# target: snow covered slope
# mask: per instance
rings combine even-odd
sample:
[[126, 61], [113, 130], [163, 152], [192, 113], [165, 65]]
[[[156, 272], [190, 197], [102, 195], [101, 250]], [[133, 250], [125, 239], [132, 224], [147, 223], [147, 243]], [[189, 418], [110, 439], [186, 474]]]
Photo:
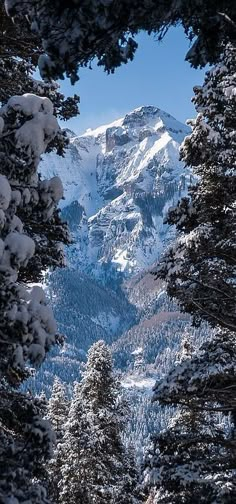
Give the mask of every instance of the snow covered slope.
[[115, 365], [122, 373], [122, 381], [124, 392], [132, 406], [126, 433], [127, 444], [133, 441], [139, 460], [143, 457], [144, 448], [148, 445], [150, 434], [165, 427], [172, 413], [169, 408], [161, 409], [150, 401], [153, 383], [169, 370], [181, 349], [182, 337], [188, 335], [200, 343], [206, 336], [207, 328], [193, 329], [189, 317], [179, 311], [176, 305], [167, 298], [163, 282], [155, 280], [151, 272], [160, 255], [174, 237], [175, 230], [162, 223], [167, 210], [186, 192], [191, 175], [179, 160], [179, 146], [185, 136], [190, 132], [189, 128], [158, 108], [148, 106], [137, 109], [111, 124], [87, 132], [79, 138], [69, 131], [70, 144], [64, 159], [52, 154], [45, 156], [41, 164], [41, 173], [48, 178], [57, 175], [62, 179], [65, 197], [62, 207], [63, 216], [68, 221], [75, 243], [67, 249], [68, 268], [56, 271], [48, 277], [47, 291], [52, 303], [59, 330], [66, 336], [66, 344], [60, 350], [54, 349], [34, 383], [29, 384], [31, 389], [50, 391], [54, 376], [57, 375], [70, 386], [73, 381], [80, 379], [87, 351], [93, 342], [103, 338], [111, 346]]
[[69, 258], [71, 265], [103, 280], [114, 278], [115, 273], [118, 277], [131, 276], [151, 265], [159, 256], [173, 234], [173, 229], [169, 230], [163, 223], [163, 218], [168, 207], [173, 205], [185, 191], [190, 177], [179, 160], [179, 146], [183, 139], [189, 132], [189, 128], [156, 107], [149, 106], [138, 108], [111, 124], [93, 130], [89, 130], [83, 135], [78, 137], [70, 135], [70, 146], [64, 158], [60, 158], [54, 154], [45, 156], [40, 167], [42, 175], [48, 177], [59, 175], [63, 182], [65, 199], [63, 203], [63, 212], [70, 224], [74, 235], [75, 245], [70, 249]]

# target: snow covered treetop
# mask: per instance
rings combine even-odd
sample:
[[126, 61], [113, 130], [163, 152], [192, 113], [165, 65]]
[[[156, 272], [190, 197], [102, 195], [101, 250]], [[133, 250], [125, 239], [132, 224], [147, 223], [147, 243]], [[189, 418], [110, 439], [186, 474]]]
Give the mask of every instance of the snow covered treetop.
[[8, 101], [3, 110], [7, 110], [11, 109], [22, 112], [25, 116], [32, 116], [37, 113], [40, 112], [47, 114], [53, 114], [53, 105], [49, 98], [45, 97], [40, 97], [33, 94], [27, 93], [21, 96], [12, 96]]
[[[59, 177], [54, 177], [49, 180], [40, 180], [37, 171], [40, 157], [60, 129], [53, 113], [53, 103], [47, 98], [39, 97], [33, 94], [26, 94], [22, 96], [13, 96], [0, 110], [0, 155], [1, 159], [0, 190], [0, 267], [1, 301], [0, 322], [1, 330], [0, 353], [0, 378], [4, 377], [12, 384], [19, 384], [29, 372], [26, 367], [28, 362], [36, 366], [42, 363], [48, 350], [56, 341], [56, 325], [51, 308], [47, 304], [44, 292], [40, 287], [29, 288], [22, 283], [22, 279], [26, 282], [39, 281], [37, 273], [45, 270], [47, 266], [58, 265], [62, 254], [59, 249], [59, 240], [63, 241], [65, 230], [59, 220], [56, 207], [63, 194], [63, 187]], [[43, 239], [41, 232], [43, 224]]]
[[25, 94], [22, 96], [14, 96], [10, 98], [6, 105], [0, 109], [0, 115], [4, 121], [5, 117], [10, 115], [13, 111], [27, 118], [15, 132], [16, 148], [27, 150], [27, 154], [32, 156], [36, 162], [39, 162], [40, 156], [45, 152], [48, 145], [59, 131], [59, 127], [56, 119], [53, 113], [53, 103], [47, 98], [37, 96], [33, 94]]
[[219, 329], [211, 341], [206, 342], [197, 350], [193, 354], [186, 357], [171, 369], [168, 375], [156, 383], [154, 390], [154, 400], [158, 400], [162, 404], [177, 404], [188, 405], [190, 399], [195, 406], [204, 403], [220, 403], [224, 405], [224, 410], [231, 410], [235, 405], [234, 388], [236, 368], [236, 349], [234, 333], [227, 330]]

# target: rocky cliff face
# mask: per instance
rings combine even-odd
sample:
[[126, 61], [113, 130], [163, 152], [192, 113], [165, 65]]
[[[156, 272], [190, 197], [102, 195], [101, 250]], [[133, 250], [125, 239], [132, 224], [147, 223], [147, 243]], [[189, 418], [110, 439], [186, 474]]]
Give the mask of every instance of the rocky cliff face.
[[75, 242], [74, 246], [70, 249], [68, 257], [73, 266], [103, 281], [128, 277], [138, 273], [156, 261], [175, 231], [163, 224], [163, 218], [169, 206], [173, 205], [186, 190], [190, 175], [179, 160], [179, 146], [183, 139], [189, 132], [189, 128], [182, 124], [166, 113], [157, 108], [149, 106], [138, 108], [110, 125], [87, 131], [84, 135], [77, 137], [70, 135], [70, 146], [63, 160], [52, 154], [45, 157], [41, 164], [41, 173], [46, 176], [59, 175], [63, 182], [65, 193], [63, 212], [71, 227]]
[[190, 129], [156, 107], [142, 107], [109, 125], [88, 131], [79, 138], [69, 131], [70, 144], [64, 159], [52, 154], [45, 156], [41, 164], [42, 175], [48, 177], [58, 175], [62, 179], [65, 197], [62, 207], [63, 215], [69, 223], [75, 243], [67, 249], [68, 268], [54, 272], [47, 281], [47, 290], [52, 302], [59, 329], [66, 337], [66, 343], [60, 351], [54, 350], [32, 387], [49, 391], [55, 374], [69, 385], [79, 379], [88, 348], [95, 341], [103, 339], [112, 346], [115, 365], [122, 371], [124, 387], [132, 404], [130, 421], [127, 430], [127, 442], [133, 441], [140, 457], [152, 431], [164, 427], [172, 412], [160, 410], [150, 402], [151, 389], [156, 380], [169, 370], [181, 348], [182, 335], [190, 334], [200, 342], [205, 337], [206, 329], [198, 330], [192, 328], [189, 319], [167, 298], [164, 283], [156, 281], [150, 271], [162, 252], [174, 237], [175, 230], [162, 223], [166, 212], [185, 192], [192, 176], [179, 160], [179, 145]]

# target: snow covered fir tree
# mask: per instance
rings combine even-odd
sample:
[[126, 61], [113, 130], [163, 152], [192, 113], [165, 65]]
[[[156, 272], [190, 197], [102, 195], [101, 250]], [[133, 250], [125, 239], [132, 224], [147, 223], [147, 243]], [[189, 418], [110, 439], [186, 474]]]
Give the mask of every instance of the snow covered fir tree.
[[145, 478], [149, 486], [150, 482], [157, 487], [151, 492], [154, 498], [150, 502], [178, 503], [203, 502], [232, 503], [235, 498], [235, 434], [234, 415], [235, 399], [234, 395], [235, 373], [235, 342], [232, 333], [219, 331], [213, 340], [206, 343], [199, 349], [181, 359], [164, 379], [156, 385], [154, 397], [162, 406], [169, 405], [178, 406], [178, 414], [171, 421], [168, 427], [153, 438], [153, 445], [146, 462]]
[[183, 309], [193, 315], [196, 325], [205, 319], [215, 330], [212, 339], [182, 359], [163, 380], [156, 384], [154, 398], [161, 403], [180, 407], [179, 418], [164, 432], [157, 435], [154, 442], [153, 454], [147, 462], [147, 475], [157, 483], [152, 502], [183, 502], [232, 503], [236, 497], [235, 476], [235, 407], [236, 395], [235, 368], [236, 364], [235, 331], [235, 260], [236, 238], [235, 219], [236, 215], [235, 202], [235, 143], [236, 81], [235, 77], [236, 59], [236, 47], [230, 43], [226, 48], [218, 65], [207, 73], [204, 85], [195, 89], [195, 103], [198, 115], [192, 123], [193, 133], [185, 139], [181, 151], [182, 158], [198, 177], [195, 185], [190, 188], [190, 197], [181, 200], [176, 208], [169, 211], [168, 222], [176, 224], [179, 234], [177, 241], [166, 255], [157, 274], [167, 281], [167, 290], [171, 296], [177, 298]]
[[[30, 287], [29, 282], [38, 282], [43, 271], [49, 266], [58, 266], [64, 263], [61, 242], [68, 243], [69, 239], [67, 227], [60, 219], [57, 207], [58, 202], [63, 195], [62, 185], [58, 178], [41, 181], [38, 172], [40, 156], [47, 150], [56, 146], [61, 152], [67, 142], [58, 125], [54, 112], [53, 104], [49, 98], [42, 96], [42, 89], [62, 106], [64, 96], [58, 93], [56, 84], [45, 86], [34, 80], [32, 74], [34, 67], [36, 44], [27, 26], [23, 23], [23, 31], [29, 35], [22, 45], [22, 31], [14, 26], [11, 20], [5, 15], [1, 1], [1, 53], [0, 57], [1, 101], [3, 105], [0, 110], [0, 149], [1, 163], [0, 186], [0, 280], [1, 286], [0, 307], [1, 334], [0, 381], [1, 390], [0, 411], [1, 436], [0, 447], [0, 498], [1, 502], [21, 502], [28, 498], [30, 502], [47, 502], [46, 491], [42, 483], [44, 462], [52, 453], [52, 447], [55, 436], [49, 422], [42, 418], [42, 406], [40, 401], [29, 392], [25, 394], [16, 390], [32, 372], [28, 365], [37, 367], [42, 363], [48, 351], [58, 340], [56, 322], [43, 290], [40, 286]], [[16, 90], [20, 91], [21, 95], [9, 96]], [[39, 92], [41, 97], [28, 92], [34, 90]]]
[[59, 378], [56, 377], [54, 381], [50, 398], [48, 402], [47, 411], [47, 418], [49, 418], [54, 429], [57, 435], [57, 441], [63, 434], [63, 427], [66, 422], [69, 409], [69, 401], [67, 397], [65, 387]]
[[[141, 502], [137, 491], [138, 476], [134, 461], [129, 450], [122, 443], [122, 432], [126, 418], [125, 409], [119, 397], [120, 387], [112, 369], [112, 362], [111, 351], [103, 341], [99, 341], [90, 348], [85, 372], [81, 383], [76, 383], [67, 421], [64, 426], [64, 435], [57, 447], [54, 464], [59, 470], [57, 485], [59, 490], [59, 495], [55, 495], [53, 463], [51, 477], [52, 485], [51, 492], [56, 502], [65, 503], [88, 504], [93, 503], [132, 503]], [[51, 418], [55, 421], [53, 413]]]
[[204, 319], [212, 325], [217, 325], [235, 331], [236, 327], [235, 321], [236, 305], [235, 286], [232, 280], [235, 276], [235, 195], [236, 191], [235, 162], [236, 139], [235, 124], [236, 99], [235, 88], [236, 47], [230, 44], [226, 48], [220, 63], [212, 70], [207, 73], [204, 85], [195, 89], [194, 101], [198, 115], [192, 122], [193, 131], [191, 135], [186, 137], [181, 149], [181, 158], [187, 165], [192, 167], [194, 174], [200, 179], [189, 191], [190, 196], [180, 200], [177, 207], [169, 212], [168, 223], [176, 226], [181, 233], [173, 248], [171, 248], [159, 270], [158, 276], [167, 281], [167, 291], [170, 296], [177, 298], [183, 309], [193, 315], [195, 322]]
[[26, 93], [32, 93], [43, 97], [47, 97], [53, 102], [55, 115], [63, 120], [67, 120], [79, 113], [78, 107], [79, 97], [75, 94], [71, 97], [65, 98], [61, 92], [57, 83], [53, 81], [46, 82], [41, 80], [36, 79], [35, 73], [37, 68], [37, 62], [40, 54], [43, 54], [43, 48], [40, 39], [31, 31], [30, 26], [25, 17], [18, 19], [15, 23], [7, 14], [2, 0], [0, 3], [1, 27], [0, 39], [1, 43], [0, 56], [0, 99], [3, 104], [6, 103], [11, 96], [20, 95]]
[[[236, 385], [235, 304], [235, 250], [236, 54], [236, 6], [233, 0], [154, 1], [106, 0], [79, 1], [6, 0], [0, 2], [1, 27], [0, 34], [0, 439], [0, 503], [5, 504], [138, 504], [230, 504], [236, 501], [235, 470]], [[57, 123], [78, 114], [78, 95], [65, 99], [54, 79], [69, 77], [72, 83], [77, 82], [80, 67], [90, 65], [94, 58], [109, 73], [133, 58], [137, 47], [136, 37], [142, 29], [162, 40], [170, 26], [181, 24], [192, 45], [186, 58], [194, 67], [217, 63], [207, 74], [202, 87], [196, 87], [194, 101], [198, 115], [190, 124], [193, 131], [156, 107], [140, 107], [114, 123], [77, 137], [71, 132], [63, 132]], [[64, 192], [58, 169], [69, 161], [69, 169], [77, 162], [77, 178], [67, 184], [73, 196], [78, 195], [77, 186], [83, 181], [80, 195], [63, 205]], [[155, 426], [156, 433], [146, 457], [142, 487], [139, 480], [140, 441], [152, 435]], [[63, 341], [45, 292], [51, 297], [60, 328], [73, 335], [58, 354], [54, 348]], [[71, 245], [69, 229], [62, 215], [69, 221], [75, 242], [68, 250], [69, 266], [61, 275], [55, 269], [65, 266], [63, 245]], [[171, 246], [158, 267], [156, 282], [149, 271], [171, 241]], [[123, 389], [112, 367], [112, 352], [122, 372]], [[31, 384], [52, 393], [49, 401], [43, 394], [36, 396], [31, 392]], [[155, 404], [151, 408], [150, 389], [155, 377], [159, 377], [153, 391]], [[140, 433], [137, 453], [129, 444]], [[173, 205], [164, 224], [163, 215], [171, 201]], [[50, 367], [42, 366], [50, 350]], [[44, 82], [34, 78], [38, 67]], [[69, 285], [72, 292], [64, 294], [63, 288]], [[141, 393], [131, 389], [136, 381]], [[41, 288], [48, 271], [46, 290]], [[132, 413], [125, 400], [130, 397]], [[67, 385], [56, 375], [66, 377]], [[178, 147], [187, 133], [179, 154]], [[59, 164], [57, 154], [65, 157]], [[189, 328], [191, 316], [195, 329]], [[81, 377], [72, 390], [72, 382]], [[137, 410], [143, 421], [137, 422]], [[35, 373], [41, 365], [41, 376]], [[139, 260], [146, 268], [139, 268]]]
[[[32, 279], [31, 268], [25, 270], [31, 259], [35, 256], [37, 262], [37, 246], [32, 238], [24, 232], [24, 215], [29, 221], [43, 216], [45, 223], [51, 219], [62, 194], [62, 188], [58, 179], [43, 184], [39, 180], [37, 171], [40, 155], [45, 151], [48, 144], [55, 136], [59, 128], [56, 119], [53, 115], [53, 106], [48, 98], [40, 98], [34, 95], [24, 95], [11, 98], [0, 111], [1, 121], [1, 184], [0, 188], [1, 216], [1, 249], [0, 264], [1, 286], [1, 358], [0, 363], [1, 385], [1, 499], [4, 503], [8, 499], [31, 499], [35, 495], [42, 503], [46, 498], [43, 487], [33, 484], [32, 478], [38, 478], [40, 473], [39, 468], [44, 458], [50, 454], [53, 436], [48, 422], [40, 418], [40, 409], [32, 397], [14, 391], [14, 387], [19, 385], [29, 374], [27, 361], [37, 366], [44, 360], [46, 353], [56, 342], [56, 325], [51, 308], [47, 305], [44, 291], [38, 285], [30, 289], [20, 281], [21, 270], [24, 271], [24, 278]], [[41, 237], [38, 232], [38, 244]]]
[[115, 0], [94, 0], [89, 3], [83, 1], [79, 8], [77, 0], [72, 0], [69, 4], [65, 2], [58, 2], [52, 5], [50, 1], [41, 0], [36, 3], [32, 0], [21, 2], [17, 0], [6, 0], [6, 9], [10, 16], [15, 17], [22, 15], [30, 20], [32, 29], [43, 41], [43, 45], [46, 54], [39, 56], [39, 66], [42, 76], [62, 77], [64, 71], [74, 83], [78, 78], [78, 67], [87, 65], [96, 57], [99, 65], [103, 66], [108, 72], [113, 72], [118, 66], [133, 59], [137, 46], [135, 36], [141, 29], [158, 36], [161, 40], [170, 26], [182, 25], [190, 41], [194, 41], [187, 55], [187, 59], [195, 66], [216, 62], [224, 45], [230, 40], [235, 38], [236, 9], [234, 0], [193, 0], [189, 3], [185, 0], [168, 0], [164, 2], [157, 0], [148, 0], [144, 3], [139, 0], [123, 0], [119, 2]]
[[62, 441], [65, 433], [65, 428], [68, 417], [70, 402], [68, 398], [64, 384], [56, 377], [53, 384], [51, 395], [48, 401], [46, 400], [45, 418], [49, 420], [57, 437], [54, 440], [54, 449], [52, 458], [47, 463], [45, 470], [45, 484], [49, 498], [52, 497], [52, 502], [59, 502], [59, 484], [61, 480], [61, 469], [63, 461], [60, 457], [59, 443]]

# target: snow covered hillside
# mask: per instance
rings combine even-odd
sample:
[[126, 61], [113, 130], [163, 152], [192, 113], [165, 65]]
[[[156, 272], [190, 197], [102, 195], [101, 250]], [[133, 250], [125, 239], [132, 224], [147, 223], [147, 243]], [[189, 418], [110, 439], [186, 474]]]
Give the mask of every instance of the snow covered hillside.
[[138, 108], [111, 124], [92, 130], [88, 130], [84, 135], [77, 137], [70, 134], [70, 146], [64, 158], [59, 158], [54, 154], [45, 156], [40, 166], [41, 174], [46, 177], [59, 176], [63, 181], [65, 199], [62, 206], [65, 217], [70, 223], [75, 242], [68, 255], [71, 265], [102, 280], [113, 279], [116, 271], [117, 277], [130, 276], [141, 271], [155, 262], [173, 234], [173, 229], [169, 230], [163, 223], [163, 218], [168, 207], [174, 204], [185, 191], [190, 175], [179, 160], [179, 146], [183, 139], [189, 132], [189, 128], [158, 108], [148, 106]]
[[70, 143], [64, 159], [53, 154], [45, 155], [40, 167], [43, 177], [59, 176], [63, 182], [65, 198], [61, 206], [63, 218], [68, 221], [74, 242], [67, 250], [67, 269], [54, 272], [49, 277], [47, 289], [53, 305], [59, 329], [66, 337], [66, 345], [59, 351], [54, 352], [40, 372], [38, 381], [34, 384], [37, 390], [43, 388], [49, 391], [55, 374], [69, 385], [80, 376], [89, 346], [99, 339], [104, 339], [112, 348], [115, 365], [123, 374], [122, 383], [132, 405], [132, 417], [127, 428], [127, 438], [133, 439], [140, 456], [149, 436], [157, 426], [163, 427], [169, 416], [168, 410], [161, 412], [150, 403], [151, 389], [156, 379], [168, 371], [180, 350], [183, 337], [187, 332], [200, 341], [205, 335], [201, 331], [192, 329], [189, 318], [179, 312], [176, 306], [167, 298], [164, 285], [151, 274], [154, 265], [175, 235], [175, 230], [162, 223], [168, 209], [184, 194], [192, 176], [179, 160], [179, 145], [190, 129], [158, 108], [148, 106], [139, 108], [111, 124], [89, 131], [78, 137], [69, 131]]
[[[67, 382], [72, 374], [74, 378], [79, 374], [80, 363], [91, 344], [101, 338], [112, 345], [117, 368], [132, 371], [136, 348], [143, 347], [144, 368], [155, 366], [157, 352], [162, 352], [161, 361], [171, 360], [172, 350], [178, 347], [187, 319], [176, 314], [176, 307], [167, 299], [163, 285], [155, 281], [149, 271], [175, 234], [175, 230], [162, 223], [167, 210], [185, 192], [191, 176], [179, 160], [179, 145], [190, 129], [156, 107], [147, 106], [138, 108], [111, 124], [87, 132], [79, 138], [69, 131], [70, 144], [64, 159], [53, 153], [45, 156], [39, 167], [43, 177], [59, 176], [63, 182], [65, 198], [62, 205], [62, 214], [69, 224], [74, 242], [67, 250], [68, 269], [55, 271], [49, 278], [48, 289], [60, 331], [67, 337], [67, 343], [60, 355], [52, 358], [47, 380], [51, 383], [54, 373], [60, 374]], [[73, 357], [77, 361], [70, 364], [75, 371], [65, 375], [63, 361]], [[171, 342], [171, 333], [176, 326], [175, 337]]]

